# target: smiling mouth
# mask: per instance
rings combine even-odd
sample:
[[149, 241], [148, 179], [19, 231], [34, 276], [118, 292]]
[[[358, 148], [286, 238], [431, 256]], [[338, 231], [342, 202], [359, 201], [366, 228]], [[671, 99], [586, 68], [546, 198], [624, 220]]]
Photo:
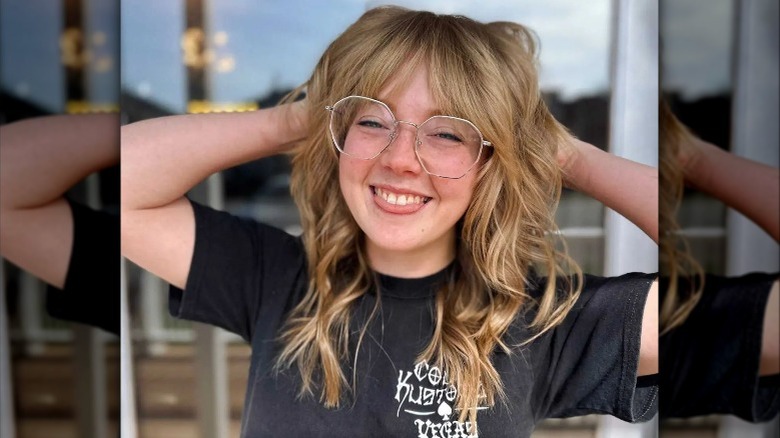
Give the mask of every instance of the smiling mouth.
[[433, 198], [411, 194], [399, 194], [387, 191], [375, 186], [371, 186], [371, 189], [374, 194], [380, 197], [389, 204], [401, 206], [412, 205], [420, 205], [428, 203]]

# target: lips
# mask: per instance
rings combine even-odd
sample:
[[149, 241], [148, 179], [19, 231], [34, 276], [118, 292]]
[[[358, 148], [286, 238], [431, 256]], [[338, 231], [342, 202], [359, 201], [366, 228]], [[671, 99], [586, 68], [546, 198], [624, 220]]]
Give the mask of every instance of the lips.
[[428, 202], [432, 198], [409, 192], [402, 192], [400, 193], [379, 187], [373, 187], [374, 194], [380, 197], [390, 204], [402, 206], [410, 204], [423, 204]]
[[377, 205], [382, 209], [388, 212], [398, 214], [405, 214], [414, 213], [420, 209], [433, 198], [415, 192], [386, 187], [371, 186], [373, 197]]

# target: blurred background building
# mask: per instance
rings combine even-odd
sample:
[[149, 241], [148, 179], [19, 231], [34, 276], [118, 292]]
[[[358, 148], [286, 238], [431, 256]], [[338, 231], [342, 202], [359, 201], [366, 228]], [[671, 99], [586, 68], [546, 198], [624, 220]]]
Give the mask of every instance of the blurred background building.
[[[117, 337], [94, 328], [65, 322], [50, 317], [45, 310], [45, 284], [3, 260], [0, 266], [0, 422], [0, 437], [48, 437], [116, 436], [118, 432], [119, 408], [119, 343]], [[119, 0], [34, 0], [28, 1], [0, 0], [0, 124], [46, 115], [119, 111]], [[68, 192], [68, 196], [95, 208], [118, 211], [119, 191], [118, 166], [94, 175]], [[115, 288], [104, 293], [119, 293], [118, 278]]]

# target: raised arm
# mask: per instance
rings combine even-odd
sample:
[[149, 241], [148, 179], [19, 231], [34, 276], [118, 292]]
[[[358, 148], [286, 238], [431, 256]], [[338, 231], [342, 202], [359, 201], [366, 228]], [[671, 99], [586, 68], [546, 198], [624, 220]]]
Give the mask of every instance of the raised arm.
[[586, 142], [570, 136], [570, 142], [559, 150], [558, 158], [564, 173], [564, 182], [566, 186], [589, 195], [628, 219], [658, 243], [658, 173], [656, 168], [622, 158], [604, 151]]
[[[728, 206], [743, 214], [769, 234], [776, 242], [780, 241], [780, 169], [776, 168], [732, 154], [712, 144], [691, 135], [686, 137], [680, 149], [686, 183], [699, 190], [718, 199]], [[764, 315], [760, 369], [759, 375], [768, 375], [780, 373], [780, 340], [776, 337], [780, 326], [780, 280], [776, 280], [771, 289]]]
[[122, 151], [121, 203], [122, 215], [122, 253], [129, 259], [177, 287], [184, 288], [194, 248], [195, 234], [194, 214], [185, 196], [186, 192], [213, 173], [242, 163], [284, 152], [293, 144], [306, 136], [305, 101], [294, 103], [247, 113], [192, 115], [174, 116], [144, 121], [125, 126], [121, 128]]
[[[571, 136], [570, 141], [559, 150], [558, 159], [564, 173], [564, 182], [566, 186], [589, 195], [628, 219], [658, 243], [658, 169], [610, 154]], [[658, 284], [657, 279], [651, 286], [643, 312], [642, 328], [638, 369], [638, 376], [658, 373]]]
[[764, 230], [776, 241], [780, 242], [780, 169], [776, 168], [732, 154], [710, 143], [691, 135], [684, 137], [680, 145], [680, 157], [686, 183], [694, 188], [715, 198], [744, 215]]
[[[682, 130], [678, 144], [678, 158], [687, 184], [692, 187], [715, 198], [744, 215], [768, 233], [776, 242], [780, 242], [780, 169], [735, 155], [697, 137], [686, 130]], [[761, 358], [759, 375], [767, 375], [780, 373], [780, 340], [776, 337], [780, 326], [780, 280], [775, 280], [771, 288], [767, 305], [765, 309], [763, 324]], [[674, 119], [672, 123], [680, 123]]]
[[97, 114], [93, 115], [64, 115], [35, 118], [0, 126], [0, 255], [54, 287], [62, 288], [65, 282], [73, 241], [73, 221], [69, 205], [63, 196], [71, 187], [92, 173], [119, 163], [118, 114]]

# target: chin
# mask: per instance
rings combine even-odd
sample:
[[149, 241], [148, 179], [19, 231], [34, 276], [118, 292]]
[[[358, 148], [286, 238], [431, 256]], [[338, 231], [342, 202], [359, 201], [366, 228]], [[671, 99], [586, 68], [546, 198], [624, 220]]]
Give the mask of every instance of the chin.
[[406, 236], [399, 238], [399, 235], [403, 235], [403, 233], [389, 233], [385, 232], [366, 233], [366, 239], [379, 250], [383, 250], [397, 252], [411, 252], [420, 249], [426, 245], [426, 242]]

